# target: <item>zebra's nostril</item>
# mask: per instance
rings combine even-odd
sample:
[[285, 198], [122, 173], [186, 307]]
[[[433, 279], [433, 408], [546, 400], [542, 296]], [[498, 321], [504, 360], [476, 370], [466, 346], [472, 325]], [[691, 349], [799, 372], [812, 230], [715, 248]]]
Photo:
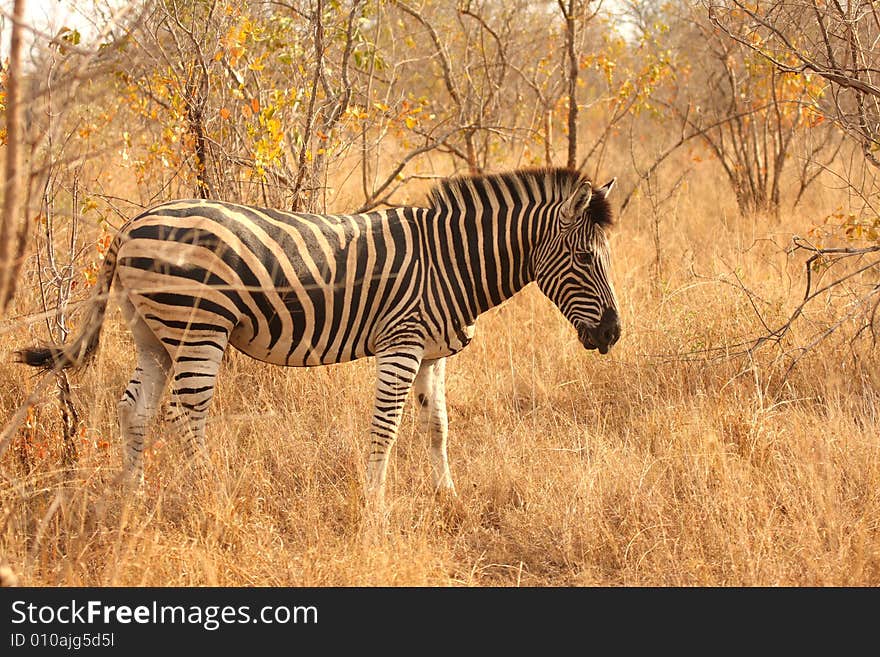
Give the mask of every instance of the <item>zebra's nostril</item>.
[[620, 336], [620, 326], [615, 322], [611, 323], [604, 323], [597, 327], [593, 333], [594, 342], [600, 345], [611, 346], [617, 342]]

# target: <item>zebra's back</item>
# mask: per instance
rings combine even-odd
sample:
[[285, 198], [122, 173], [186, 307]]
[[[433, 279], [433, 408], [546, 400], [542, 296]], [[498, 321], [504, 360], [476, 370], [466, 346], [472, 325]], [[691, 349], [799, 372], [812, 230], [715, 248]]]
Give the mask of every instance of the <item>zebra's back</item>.
[[306, 215], [212, 201], [186, 200], [159, 205], [130, 222], [121, 233], [116, 277], [137, 310], [158, 337], [185, 329], [188, 341], [220, 331], [228, 333], [231, 345], [257, 359], [280, 365], [307, 366], [342, 362], [373, 354], [384, 330], [418, 305], [422, 287], [420, 260], [422, 251], [417, 215], [428, 210], [405, 208], [359, 215]]

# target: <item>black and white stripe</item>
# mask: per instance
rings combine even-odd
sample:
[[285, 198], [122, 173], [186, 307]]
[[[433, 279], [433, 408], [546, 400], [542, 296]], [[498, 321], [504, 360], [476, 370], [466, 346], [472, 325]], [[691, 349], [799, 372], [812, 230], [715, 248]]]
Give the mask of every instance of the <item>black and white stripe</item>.
[[609, 275], [609, 248], [605, 231], [612, 221], [607, 196], [614, 182], [596, 190], [579, 173], [559, 168], [445, 180], [433, 191], [427, 208], [396, 208], [359, 215], [310, 215], [204, 200], [178, 200], [155, 207], [127, 223], [117, 234], [107, 254], [92, 307], [82, 332], [69, 346], [23, 349], [19, 360], [39, 367], [67, 367], [79, 364], [96, 349], [111, 284], [117, 293], [138, 347], [138, 366], [119, 405], [127, 473], [141, 480], [145, 433], [170, 380], [174, 414], [192, 454], [203, 452], [205, 422], [223, 354], [229, 345], [259, 360], [285, 366], [313, 366], [376, 356], [377, 374], [367, 486], [381, 500], [389, 450], [395, 440], [406, 395], [414, 387], [423, 420], [430, 431], [435, 486], [453, 490], [446, 454], [447, 422], [444, 387], [445, 357], [462, 350], [473, 337], [475, 319], [534, 280], [576, 328], [583, 346], [606, 353], [619, 337], [617, 303]]

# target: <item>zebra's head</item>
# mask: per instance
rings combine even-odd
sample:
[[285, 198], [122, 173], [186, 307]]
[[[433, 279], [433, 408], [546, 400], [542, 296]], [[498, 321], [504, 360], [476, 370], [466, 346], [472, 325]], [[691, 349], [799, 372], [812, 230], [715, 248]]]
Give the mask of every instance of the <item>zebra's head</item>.
[[561, 311], [577, 330], [579, 339], [586, 349], [596, 349], [605, 355], [618, 340], [621, 333], [616, 295], [610, 277], [610, 251], [606, 229], [613, 221], [607, 198], [617, 179], [595, 190], [586, 178], [578, 178], [571, 190], [567, 191], [558, 211], [558, 217], [544, 242], [535, 254], [535, 279], [540, 289]]

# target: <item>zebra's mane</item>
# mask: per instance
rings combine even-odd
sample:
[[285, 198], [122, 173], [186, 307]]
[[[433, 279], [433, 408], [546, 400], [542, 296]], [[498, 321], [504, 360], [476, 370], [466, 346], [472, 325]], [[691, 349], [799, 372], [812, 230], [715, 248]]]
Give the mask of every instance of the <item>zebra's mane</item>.
[[[461, 196], [461, 192], [473, 189], [479, 191], [483, 189], [494, 195], [494, 190], [498, 185], [515, 188], [517, 181], [525, 185], [533, 181], [539, 189], [544, 189], [544, 198], [561, 200], [569, 197], [580, 182], [589, 180], [586, 176], [575, 170], [567, 168], [528, 168], [503, 173], [466, 175], [447, 178], [438, 183], [429, 194], [429, 206], [436, 209], [448, 207], [455, 198]], [[604, 195], [594, 189], [590, 203], [590, 218], [593, 223], [605, 226], [613, 225], [613, 216], [610, 205]]]

